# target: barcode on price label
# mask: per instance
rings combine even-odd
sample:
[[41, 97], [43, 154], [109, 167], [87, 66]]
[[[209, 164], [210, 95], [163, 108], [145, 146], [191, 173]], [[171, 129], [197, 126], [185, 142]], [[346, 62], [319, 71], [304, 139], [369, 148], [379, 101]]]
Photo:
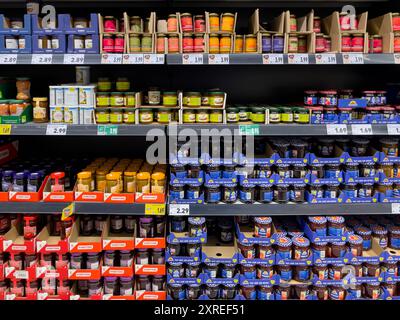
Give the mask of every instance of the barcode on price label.
[[308, 54], [289, 54], [288, 57], [288, 63], [291, 64], [308, 64], [309, 62]]
[[398, 124], [388, 124], [387, 127], [388, 135], [400, 135], [400, 125]]
[[400, 54], [394, 54], [394, 63], [396, 64], [400, 64]]
[[351, 127], [352, 131], [352, 135], [372, 135], [373, 133], [372, 127], [371, 124], [353, 124]]
[[343, 124], [328, 124], [327, 126], [326, 124], [327, 135], [346, 135], [348, 134], [347, 129], [347, 125]]
[[392, 214], [400, 214], [400, 203], [393, 203], [391, 204]]
[[169, 215], [174, 216], [188, 216], [190, 213], [190, 205], [188, 204], [170, 204], [169, 207]]
[[67, 133], [67, 125], [65, 124], [48, 124], [46, 130], [46, 135], [66, 135]]
[[229, 54], [210, 54], [208, 57], [208, 63], [211, 64], [229, 64]]
[[144, 55], [142, 54], [127, 54], [123, 56], [123, 64], [143, 64], [144, 62]]
[[122, 64], [122, 55], [120, 54], [102, 54], [101, 59], [101, 64]]
[[316, 56], [315, 54], [316, 64], [336, 64], [336, 55], [334, 54], [317, 54]]
[[53, 56], [52, 54], [33, 54], [32, 57], [31, 63], [34, 64], [52, 64], [52, 60]]
[[353, 53], [349, 54], [343, 54], [343, 63], [346, 64], [364, 64], [364, 58], [363, 54], [358, 53]]
[[165, 62], [165, 55], [163, 54], [144, 54], [144, 64], [164, 64]]
[[281, 54], [262, 54], [263, 64], [283, 64], [284, 62], [283, 55]]
[[183, 54], [182, 57], [182, 64], [203, 64], [203, 54]]
[[65, 54], [64, 57], [64, 64], [83, 64], [85, 59], [85, 58], [84, 54]]
[[1, 54], [0, 57], [0, 64], [16, 64], [17, 62], [17, 55], [15, 54]]

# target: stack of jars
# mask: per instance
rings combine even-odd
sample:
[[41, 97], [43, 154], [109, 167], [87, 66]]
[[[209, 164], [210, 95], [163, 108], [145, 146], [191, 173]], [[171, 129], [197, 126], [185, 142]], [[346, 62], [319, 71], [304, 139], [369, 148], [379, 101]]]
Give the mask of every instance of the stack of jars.
[[125, 53], [125, 33], [124, 18], [119, 19], [112, 16], [105, 16], [103, 19], [103, 25], [101, 26], [102, 30], [101, 37], [101, 44], [102, 52], [109, 53]]

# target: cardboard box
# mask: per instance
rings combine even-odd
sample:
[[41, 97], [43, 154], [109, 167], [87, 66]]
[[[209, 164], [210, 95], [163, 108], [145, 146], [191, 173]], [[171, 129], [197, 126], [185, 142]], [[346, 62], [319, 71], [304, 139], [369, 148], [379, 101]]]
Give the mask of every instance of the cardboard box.
[[69, 252], [69, 238], [62, 239], [58, 236], [51, 236], [50, 229], [50, 225], [45, 226], [37, 236], [36, 245], [36, 252], [42, 254], [49, 254], [54, 253], [61, 254], [65, 254]]
[[[296, 17], [297, 25], [297, 33], [309, 33], [313, 32], [314, 11], [312, 9], [306, 16], [298, 17]], [[296, 33], [293, 31], [291, 31], [290, 26], [290, 17], [291, 13], [289, 10], [284, 13], [285, 26], [284, 29], [286, 33]]]
[[90, 25], [86, 28], [74, 28], [72, 23], [73, 19], [70, 14], [64, 14], [65, 33], [68, 34], [83, 34], [87, 35], [89, 34], [93, 35], [99, 33], [99, 19], [97, 14], [95, 13], [91, 13], [88, 20]]
[[272, 30], [267, 30], [261, 26], [260, 19], [260, 13], [259, 9], [256, 9], [250, 19], [250, 33], [255, 34], [259, 32], [279, 33], [283, 34], [285, 31], [285, 21], [286, 13], [282, 12], [279, 16], [274, 18], [271, 24]]
[[155, 291], [157, 292], [147, 291], [138, 290], [135, 292], [135, 296], [136, 300], [166, 300], [166, 292], [164, 291]]
[[[124, 23], [125, 33], [130, 34], [137, 34], [150, 33], [152, 34], [156, 32], [156, 12], [151, 12], [149, 18], [149, 28], [148, 32], [137, 32], [131, 31], [130, 26], [130, 18], [133, 16], [128, 16], [128, 15], [125, 11], [123, 14], [124, 19]], [[147, 17], [145, 18], [141, 18], [141, 30], [144, 30], [144, 22]]]
[[102, 242], [102, 251], [115, 250], [133, 250], [135, 247], [135, 235], [126, 233], [118, 234], [114, 234], [110, 233], [110, 219], [107, 219], [104, 223], [103, 229]]
[[40, 22], [39, 16], [35, 14], [30, 15], [30, 16], [32, 20], [32, 31], [33, 35], [51, 35], [64, 34], [65, 30], [65, 15], [63, 14], [58, 14], [55, 23], [54, 28], [51, 28], [50, 26], [43, 28]]
[[31, 17], [28, 13], [23, 16], [23, 27], [21, 28], [10, 28], [10, 27], [7, 23], [7, 19], [9, 18], [4, 15], [5, 14], [0, 14], [0, 34], [9, 35], [30, 35], [31, 33]]
[[20, 234], [15, 226], [12, 226], [10, 230], [3, 236], [3, 252], [15, 254], [23, 253], [28, 254], [32, 254], [36, 253], [36, 237], [31, 240], [25, 240], [23, 235]]
[[[221, 31], [221, 29], [218, 31], [216, 32], [212, 32], [210, 29], [210, 20], [209, 16], [210, 14], [209, 12], [205, 12], [205, 13], [206, 33], [211, 34], [209, 33], [214, 33], [221, 34], [230, 33], [234, 34], [236, 29], [237, 17], [237, 12], [234, 13], [234, 18], [233, 31], [231, 32], [225, 31]], [[222, 22], [222, 18], [223, 14], [220, 14], [220, 24], [219, 22], [220, 28], [221, 28]]]
[[11, 49], [6, 47], [6, 35], [0, 34], [0, 53], [3, 54], [17, 54], [32, 53], [32, 36], [30, 35], [15, 35], [15, 37], [19, 37], [19, 39], [24, 39], [25, 46], [23, 48], [19, 43], [19, 48]]
[[31, 122], [33, 117], [33, 109], [31, 105], [28, 105], [20, 115], [18, 115], [0, 116], [0, 123], [3, 124], [21, 124], [29, 122]]
[[18, 202], [37, 202], [42, 200], [43, 196], [43, 192], [45, 185], [47, 182], [48, 177], [46, 177], [43, 182], [38, 192], [27, 192], [9, 191], [9, 201]]
[[367, 25], [367, 29], [369, 36], [378, 35], [382, 36], [383, 46], [383, 53], [394, 53], [394, 33], [392, 25], [392, 13], [388, 13], [384, 15], [370, 20], [369, 20]]
[[56, 192], [52, 192], [51, 189], [51, 179], [47, 179], [47, 180], [44, 186], [43, 193], [43, 201], [46, 202], [73, 202], [74, 200], [74, 192], [72, 191]]
[[[79, 235], [79, 231], [80, 219], [78, 218], [74, 224], [72, 230], [69, 240], [69, 253], [89, 253], [94, 252], [98, 253], [102, 252], [102, 236], [83, 236]], [[100, 269], [99, 272], [100, 274]]]

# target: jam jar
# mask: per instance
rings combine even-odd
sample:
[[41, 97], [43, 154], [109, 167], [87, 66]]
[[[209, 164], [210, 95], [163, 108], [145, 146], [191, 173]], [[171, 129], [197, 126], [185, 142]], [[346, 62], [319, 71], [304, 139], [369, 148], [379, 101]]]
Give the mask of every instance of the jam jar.
[[273, 286], [270, 284], [263, 284], [259, 286], [257, 292], [257, 299], [260, 300], [270, 300], [273, 296]]
[[352, 140], [352, 145], [350, 150], [351, 156], [356, 157], [362, 157], [367, 155], [368, 145], [370, 144], [370, 140], [369, 139], [361, 138], [357, 138]]
[[292, 240], [287, 237], [283, 237], [285, 236], [277, 238], [276, 243], [276, 252], [280, 259], [291, 259], [292, 257], [292, 250], [291, 248], [292, 244]]
[[209, 299], [218, 299], [220, 296], [220, 289], [219, 284], [215, 283], [210, 283], [206, 285], [205, 289], [205, 293]]
[[346, 254], [347, 250], [346, 242], [342, 241], [331, 242], [330, 252], [330, 256], [336, 258], [340, 258], [344, 256]]
[[268, 279], [272, 277], [274, 273], [274, 271], [273, 266], [265, 264], [261, 264], [257, 266], [257, 278], [260, 279]]
[[349, 248], [351, 253], [355, 256], [362, 256], [363, 248], [363, 239], [361, 236], [354, 234], [348, 236]]
[[186, 278], [197, 278], [200, 274], [200, 263], [198, 262], [190, 262], [186, 264], [185, 274]]
[[170, 283], [172, 284], [168, 284], [168, 290], [169, 294], [173, 300], [184, 300], [186, 297], [186, 293], [183, 285], [182, 284], [174, 283]]
[[211, 278], [216, 278], [218, 277], [218, 273], [219, 267], [218, 263], [210, 262], [206, 262], [203, 269], [204, 273], [208, 275]]
[[256, 265], [252, 263], [242, 263], [241, 266], [241, 274], [243, 274], [246, 279], [256, 279], [257, 275]]
[[207, 185], [205, 185], [205, 190], [206, 202], [209, 203], [216, 203], [220, 201], [221, 201], [221, 191], [219, 186]]
[[250, 184], [248, 185], [244, 185], [240, 186], [239, 191], [239, 198], [241, 202], [246, 203], [253, 203], [255, 200], [255, 185], [250, 185]]
[[230, 184], [224, 184], [222, 187], [222, 202], [227, 203], [233, 203], [237, 201], [238, 194], [237, 191], [236, 184], [234, 183]]
[[342, 286], [338, 286], [337, 285], [329, 287], [329, 300], [344, 300], [346, 296], [346, 292], [344, 288]]
[[379, 243], [379, 245], [382, 249], [386, 249], [388, 244], [388, 232], [383, 226], [377, 225], [375, 225], [371, 227], [373, 236], [374, 238], [378, 239]]
[[310, 278], [310, 267], [308, 266], [294, 266], [294, 274], [293, 276], [294, 280], [301, 282], [304, 282], [309, 280]]
[[375, 262], [371, 261], [363, 264], [363, 276], [366, 277], [377, 277], [379, 276], [381, 272], [380, 268], [380, 264], [379, 262]]
[[270, 244], [259, 244], [258, 246], [257, 253], [257, 257], [260, 259], [267, 259], [273, 255], [274, 251], [272, 247]]
[[232, 242], [234, 238], [233, 227], [233, 223], [231, 220], [227, 219], [220, 219], [218, 223], [218, 239], [223, 243], [230, 243]]
[[323, 157], [332, 157], [334, 156], [334, 152], [335, 140], [330, 138], [325, 138], [323, 139], [318, 139], [317, 148], [317, 150], [318, 156]]
[[253, 285], [243, 285], [242, 288], [242, 293], [246, 300], [256, 300], [257, 296], [257, 294], [256, 287]]
[[221, 278], [232, 278], [235, 276], [236, 270], [236, 264], [222, 264], [221, 267]]
[[230, 284], [226, 284], [222, 285], [221, 294], [221, 299], [228, 300], [233, 300], [236, 294], [236, 284], [232, 283]]
[[327, 164], [325, 167], [324, 174], [324, 178], [328, 178], [326, 179], [333, 178], [339, 178], [340, 176], [340, 165], [338, 164]]
[[254, 233], [255, 237], [263, 238], [267, 238], [271, 237], [272, 229], [272, 221], [271, 217], [255, 217], [254, 220]]
[[294, 202], [300, 203], [305, 202], [305, 192], [306, 184], [296, 184], [292, 186], [292, 187], [289, 194], [290, 194], [290, 200]]
[[276, 289], [276, 294], [278, 297], [277, 301], [278, 300], [286, 300], [291, 299], [291, 287], [289, 284], [281, 283]]
[[196, 300], [199, 298], [201, 290], [201, 288], [200, 284], [194, 283], [190, 283], [192, 284], [189, 284], [186, 290], [186, 298], [189, 300]]
[[250, 243], [241, 243], [239, 240], [237, 244], [238, 248], [245, 259], [254, 259], [256, 255], [254, 244]]
[[370, 283], [366, 283], [365, 286], [365, 296], [368, 298], [373, 299], [375, 300], [379, 298], [381, 294], [381, 291], [380, 282], [372, 282]]
[[370, 250], [372, 247], [372, 231], [366, 227], [362, 226], [359, 226], [354, 229], [356, 233], [357, 234], [361, 236], [363, 240], [363, 250]]
[[299, 260], [306, 259], [310, 256], [310, 242], [307, 238], [303, 237], [296, 237], [292, 238], [293, 247], [293, 251], [292, 255], [295, 260]]
[[322, 216], [314, 216], [312, 217], [308, 217], [309, 226], [312, 231], [316, 233], [317, 236], [326, 236], [327, 230], [327, 221], [326, 217]]
[[400, 227], [392, 225], [388, 227], [389, 235], [388, 247], [392, 249], [400, 249]]
[[343, 217], [341, 216], [329, 216], [328, 218], [327, 216], [328, 228], [328, 235], [331, 236], [335, 236], [340, 237], [344, 235], [345, 223], [345, 221]]
[[273, 201], [274, 193], [273, 194], [273, 189], [271, 185], [264, 184], [260, 184], [258, 190], [257, 195], [257, 200], [262, 203], [269, 203]]
[[328, 265], [324, 263], [315, 263], [313, 267], [313, 272], [316, 277], [320, 280], [324, 280], [328, 279]]
[[206, 221], [204, 217], [189, 217], [188, 220], [188, 227], [189, 237], [201, 237], [205, 231], [206, 227]]
[[320, 284], [314, 284], [313, 288], [313, 292], [314, 292], [318, 300], [328, 300], [329, 295], [328, 291], [328, 287], [326, 285]]
[[313, 242], [311, 245], [311, 249], [316, 258], [324, 259], [327, 257], [327, 253], [328, 247], [327, 245], [328, 243], [324, 241], [320, 241], [316, 242]]
[[279, 184], [281, 185], [277, 185], [274, 190], [274, 200], [279, 203], [284, 203], [288, 202], [290, 197], [289, 194], [289, 184]]

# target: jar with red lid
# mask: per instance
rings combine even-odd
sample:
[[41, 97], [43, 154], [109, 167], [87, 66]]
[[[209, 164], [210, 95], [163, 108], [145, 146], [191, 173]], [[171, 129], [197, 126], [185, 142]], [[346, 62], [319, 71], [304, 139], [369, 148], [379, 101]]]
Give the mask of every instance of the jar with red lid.
[[193, 25], [192, 14], [190, 13], [182, 13], [181, 16], [181, 21], [182, 31], [185, 32], [193, 32]]
[[317, 33], [316, 36], [316, 49], [315, 47], [316, 53], [321, 53], [325, 52], [325, 42], [324, 35], [321, 33]]
[[104, 21], [103, 29], [104, 27], [104, 32], [108, 33], [109, 32], [117, 32], [117, 20], [115, 17], [111, 16], [106, 16], [105, 15], [103, 23]]
[[371, 261], [363, 264], [363, 276], [366, 277], [379, 277], [380, 273], [381, 273], [380, 264], [379, 262], [375, 262]]
[[393, 31], [400, 31], [400, 14], [396, 12], [391, 14], [392, 23], [392, 27]]
[[36, 236], [38, 232], [38, 216], [36, 215], [24, 215], [24, 225], [23, 229], [24, 239], [26, 240], [30, 240], [36, 237]]
[[339, 18], [339, 23], [342, 31], [351, 30], [357, 30], [358, 26], [358, 22], [357, 18], [354, 14], [350, 14], [346, 12], [341, 12]]
[[371, 36], [369, 40], [369, 52], [372, 53], [376, 53], [378, 54], [383, 52], [383, 41], [382, 36], [378, 35], [373, 35], [375, 36]]
[[345, 227], [345, 221], [343, 217], [341, 216], [329, 216], [328, 218], [327, 216], [328, 228], [328, 235], [331, 236], [335, 236], [340, 237], [344, 235]]
[[192, 34], [184, 34], [183, 37], [183, 42], [182, 40], [183, 46], [183, 53], [192, 53], [194, 50], [194, 42]]
[[314, 284], [313, 289], [313, 291], [318, 300], [328, 300], [329, 295], [328, 291], [328, 287], [326, 285], [320, 284]]
[[64, 192], [65, 188], [65, 173], [63, 172], [54, 172], [50, 174], [51, 184], [51, 192]]
[[343, 33], [341, 37], [341, 51], [344, 52], [351, 52], [352, 50], [352, 39], [351, 35], [347, 33]]
[[361, 236], [354, 234], [352, 234], [348, 236], [348, 240], [350, 252], [355, 256], [362, 256], [363, 250], [363, 240]]
[[324, 263], [315, 263], [313, 267], [313, 272], [316, 277], [320, 280], [324, 280], [328, 279], [329, 273], [328, 275], [329, 268], [328, 270], [328, 265]]
[[194, 18], [194, 32], [204, 33], [206, 31], [205, 28], [205, 19], [203, 15], [196, 15]]
[[368, 298], [374, 299], [375, 300], [379, 298], [381, 294], [381, 291], [380, 282], [373, 282], [369, 283], [366, 283], [364, 293], [365, 291], [365, 296]]
[[114, 39], [113, 35], [108, 34], [104, 34], [103, 37], [102, 46], [102, 50], [107, 53], [113, 53], [114, 51]]
[[364, 34], [360, 33], [362, 34], [354, 34], [352, 35], [351, 46], [351, 51], [354, 52], [363, 52], [364, 48]]

